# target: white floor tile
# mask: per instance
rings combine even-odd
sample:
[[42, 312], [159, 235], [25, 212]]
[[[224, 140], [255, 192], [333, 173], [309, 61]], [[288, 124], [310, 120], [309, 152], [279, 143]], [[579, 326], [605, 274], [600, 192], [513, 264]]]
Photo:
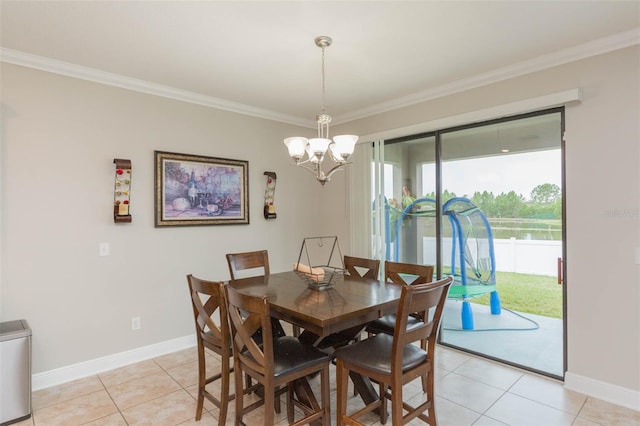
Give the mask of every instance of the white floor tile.
[[575, 416], [562, 411], [510, 393], [505, 393], [491, 408], [486, 411], [485, 415], [509, 425], [520, 426], [570, 426], [574, 420]]
[[479, 413], [483, 413], [503, 395], [504, 391], [499, 389], [457, 374], [451, 373], [441, 379], [439, 386], [436, 390], [436, 395], [468, 408]]
[[586, 401], [586, 396], [576, 392], [565, 389], [561, 382], [547, 378], [529, 374], [525, 374], [509, 391], [509, 392], [526, 398], [564, 411], [574, 415], [578, 413]]

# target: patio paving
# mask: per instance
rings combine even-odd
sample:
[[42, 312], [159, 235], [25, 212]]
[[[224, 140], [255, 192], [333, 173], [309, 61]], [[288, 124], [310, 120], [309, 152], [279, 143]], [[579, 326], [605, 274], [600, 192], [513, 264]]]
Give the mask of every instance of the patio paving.
[[503, 308], [500, 315], [492, 315], [488, 306], [472, 304], [474, 324], [474, 330], [462, 330], [461, 319], [462, 302], [457, 300], [448, 300], [443, 315], [441, 327], [441, 343], [487, 356], [562, 379], [563, 375], [563, 323], [561, 319], [547, 317], [526, 313], [513, 312]]

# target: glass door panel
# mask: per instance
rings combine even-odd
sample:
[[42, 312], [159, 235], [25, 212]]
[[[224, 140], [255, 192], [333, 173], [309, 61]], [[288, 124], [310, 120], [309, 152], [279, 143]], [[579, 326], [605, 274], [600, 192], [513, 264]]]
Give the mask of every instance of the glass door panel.
[[385, 226], [386, 240], [388, 245], [385, 255], [385, 260], [400, 262], [436, 265], [436, 210], [435, 135], [422, 135], [407, 139], [384, 142], [384, 178], [386, 219]]
[[451, 274], [457, 278], [450, 291], [440, 333], [440, 343], [468, 351], [554, 377], [562, 378], [565, 370], [564, 310], [562, 279], [564, 248], [562, 153], [563, 108], [396, 139], [374, 142], [372, 153], [372, 254], [381, 260], [434, 265], [435, 278]]
[[558, 265], [562, 256], [562, 216], [561, 111], [509, 121], [496, 122], [478, 127], [469, 127], [441, 133], [442, 189], [443, 218], [442, 223], [442, 272], [455, 276], [441, 328], [440, 342], [553, 376], [562, 377], [564, 372], [563, 291], [557, 280]]

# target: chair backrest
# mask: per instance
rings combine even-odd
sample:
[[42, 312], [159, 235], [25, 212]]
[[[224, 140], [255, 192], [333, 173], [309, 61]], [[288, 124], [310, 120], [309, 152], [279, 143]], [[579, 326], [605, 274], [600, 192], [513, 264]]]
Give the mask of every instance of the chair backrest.
[[265, 276], [270, 274], [269, 265], [268, 250], [261, 250], [249, 252], [227, 254], [226, 256], [230, 275], [232, 280], [241, 278], [238, 273], [240, 271], [250, 269], [262, 268], [262, 273], [254, 274], [250, 276], [265, 275]]
[[357, 278], [378, 279], [380, 261], [376, 259], [371, 259], [355, 257], [344, 255], [344, 266], [349, 275]]
[[[189, 274], [187, 276], [194, 316], [198, 342], [203, 343], [209, 347], [213, 346], [217, 348], [230, 348], [230, 336], [227, 315], [227, 310], [223, 295], [223, 283], [201, 280]], [[216, 323], [212, 317], [217, 310], [219, 321]]]
[[[397, 366], [402, 365], [403, 347], [417, 341], [426, 339], [428, 343], [427, 352], [433, 360], [436, 338], [448, 292], [454, 277], [450, 276], [443, 279], [430, 283], [407, 285], [403, 285], [401, 296], [396, 316], [396, 322], [393, 336], [394, 340], [392, 354], [392, 361]], [[412, 312], [425, 312], [420, 325], [411, 327], [410, 331], [406, 331], [408, 318]]]
[[[267, 296], [260, 297], [242, 294], [227, 284], [225, 288], [225, 293], [228, 311], [234, 357], [244, 365], [243, 370], [252, 370], [263, 376], [269, 377], [273, 376], [274, 361], [273, 352], [273, 338], [269, 307]], [[252, 337], [262, 329], [262, 338], [260, 343]]]
[[[428, 283], [432, 282], [434, 269], [432, 265], [421, 265], [405, 263], [385, 261], [385, 281], [390, 281], [399, 284], [408, 284], [410, 285]], [[414, 277], [409, 281], [407, 279]]]

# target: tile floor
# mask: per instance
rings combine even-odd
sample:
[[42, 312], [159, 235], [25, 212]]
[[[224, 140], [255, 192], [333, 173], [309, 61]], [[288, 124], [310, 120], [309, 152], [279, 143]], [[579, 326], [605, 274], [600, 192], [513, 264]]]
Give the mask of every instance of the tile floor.
[[[439, 424], [460, 426], [529, 425], [540, 426], [563, 425], [587, 426], [600, 425], [640, 425], [640, 413], [564, 389], [562, 383], [443, 347], [438, 347], [436, 357], [436, 405]], [[33, 418], [17, 424], [21, 426], [62, 425], [217, 425], [218, 410], [205, 399], [205, 411], [200, 422], [194, 422], [197, 375], [196, 352], [194, 348], [170, 354], [54, 387], [33, 392]], [[422, 398], [420, 379], [405, 386], [405, 398], [415, 402]], [[244, 418], [247, 425], [261, 425], [261, 408]], [[218, 355], [208, 355], [207, 363], [210, 368], [220, 368]], [[285, 407], [276, 418], [276, 425], [287, 425]], [[349, 404], [351, 409], [361, 405], [360, 397], [351, 397]], [[378, 418], [372, 414], [365, 422], [369, 425], [380, 425]], [[336, 383], [332, 383], [331, 404], [335, 408]], [[233, 424], [233, 403], [229, 408], [228, 424]], [[313, 387], [319, 387], [319, 378], [311, 380]], [[424, 424], [416, 419], [411, 424]]]

